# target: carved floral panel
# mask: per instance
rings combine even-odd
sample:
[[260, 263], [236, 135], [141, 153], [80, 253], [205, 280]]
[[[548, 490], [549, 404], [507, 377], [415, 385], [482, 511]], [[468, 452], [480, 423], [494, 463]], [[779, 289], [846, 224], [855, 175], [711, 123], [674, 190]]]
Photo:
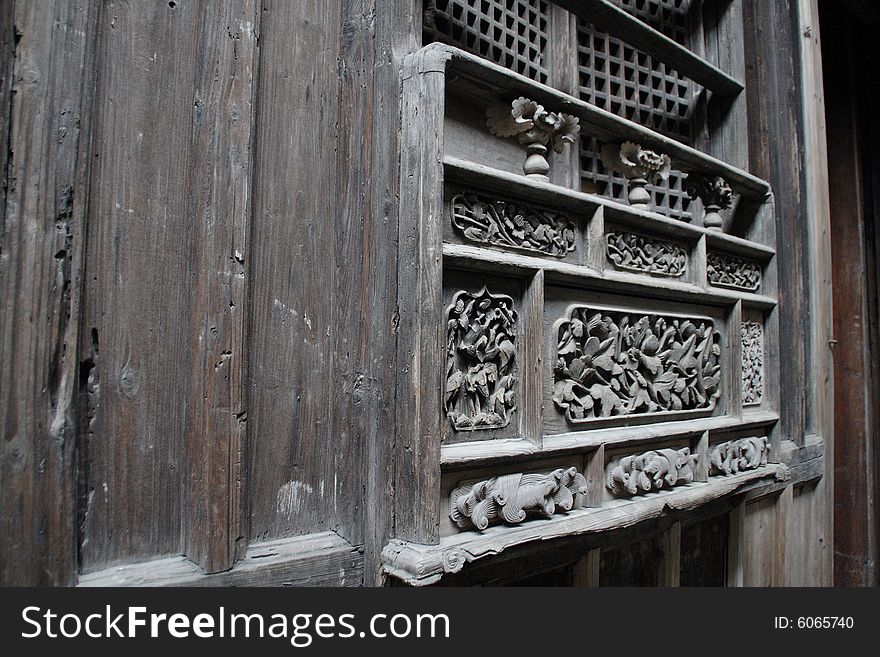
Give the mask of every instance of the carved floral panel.
[[751, 437], [728, 441], [713, 446], [709, 452], [709, 475], [727, 475], [757, 468], [767, 464], [767, 459], [770, 447], [767, 437]]
[[649, 451], [641, 454], [626, 456], [609, 464], [606, 470], [606, 487], [616, 496], [633, 496], [693, 482], [697, 456], [691, 453], [688, 447], [678, 449], [662, 449]]
[[454, 429], [458, 431], [485, 429], [498, 429], [507, 426], [516, 407], [514, 387], [516, 374], [517, 314], [513, 307], [513, 301], [509, 296], [492, 294], [485, 288], [475, 294], [465, 291], [456, 292], [447, 311], [447, 358], [444, 409]]
[[744, 405], [753, 405], [762, 403], [764, 390], [764, 361], [763, 328], [760, 323], [752, 321], [744, 321], [742, 325], [742, 401]]
[[519, 473], [503, 475], [487, 480], [463, 482], [453, 491], [450, 500], [450, 518], [461, 528], [474, 528], [484, 531], [494, 520], [501, 520], [509, 524], [517, 524], [525, 520], [529, 513], [549, 517], [558, 512], [570, 511], [575, 505], [576, 496], [587, 492], [586, 478], [573, 467], [557, 469], [548, 474], [525, 474]]
[[685, 273], [687, 262], [687, 255], [684, 249], [676, 244], [628, 232], [614, 231], [606, 234], [606, 256], [619, 269], [660, 276], [679, 277]]
[[721, 366], [721, 337], [711, 320], [600, 310], [587, 307], [573, 307], [569, 317], [558, 325], [553, 401], [569, 422], [576, 424], [614, 416], [681, 411], [707, 411], [713, 409], [720, 394]]
[[575, 250], [576, 226], [565, 214], [537, 209], [499, 199], [490, 199], [472, 192], [461, 192], [452, 197], [452, 224], [466, 239], [472, 242], [540, 253], [556, 257], [562, 257]]
[[762, 276], [760, 265], [754, 261], [739, 257], [710, 251], [707, 255], [707, 275], [709, 283], [716, 286], [755, 292], [760, 287]]

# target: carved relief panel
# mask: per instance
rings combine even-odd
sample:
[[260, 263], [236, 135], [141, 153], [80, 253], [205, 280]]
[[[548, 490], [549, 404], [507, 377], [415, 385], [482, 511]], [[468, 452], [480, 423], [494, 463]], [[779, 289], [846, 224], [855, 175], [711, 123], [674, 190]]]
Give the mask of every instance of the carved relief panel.
[[722, 391], [722, 338], [712, 319], [702, 317], [617, 310], [588, 305], [573, 305], [553, 326], [554, 350], [551, 354], [553, 375], [553, 404], [569, 425], [581, 425], [597, 420], [640, 415], [653, 416], [681, 412], [712, 412]]
[[756, 321], [748, 320], [742, 322], [741, 332], [742, 348], [742, 402], [744, 406], [758, 405], [763, 402], [765, 385], [764, 374], [764, 332], [762, 324]]

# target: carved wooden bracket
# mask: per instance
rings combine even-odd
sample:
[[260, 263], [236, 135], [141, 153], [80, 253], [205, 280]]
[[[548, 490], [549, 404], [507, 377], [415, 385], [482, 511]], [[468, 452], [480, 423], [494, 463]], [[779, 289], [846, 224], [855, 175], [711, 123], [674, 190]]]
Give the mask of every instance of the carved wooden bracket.
[[587, 492], [586, 478], [573, 467], [567, 469], [560, 468], [548, 474], [524, 474], [520, 473], [504, 475], [488, 480], [473, 482], [462, 482], [452, 494], [450, 500], [450, 517], [461, 528], [486, 529], [492, 521], [500, 519], [509, 524], [518, 524], [525, 520], [530, 511], [549, 517], [558, 511], [569, 511], [574, 507], [576, 496]]
[[456, 431], [504, 428], [516, 407], [514, 397], [517, 314], [513, 307], [513, 300], [505, 295], [493, 295], [484, 287], [477, 295], [462, 290], [456, 293], [447, 311], [447, 364], [444, 410]]
[[700, 174], [692, 173], [685, 178], [686, 190], [692, 199], [700, 198], [705, 209], [704, 226], [714, 230], [721, 230], [723, 221], [719, 211], [728, 209], [732, 202], [732, 189], [721, 176], [708, 176]]
[[658, 183], [668, 179], [671, 166], [670, 156], [645, 149], [641, 145], [631, 142], [625, 142], [621, 144], [604, 144], [601, 149], [600, 156], [603, 165], [610, 170], [622, 175], [629, 181], [628, 200], [631, 205], [647, 205], [651, 199], [650, 195], [645, 188], [648, 182]]
[[556, 153], [562, 153], [566, 143], [574, 144], [580, 132], [579, 118], [566, 114], [547, 111], [543, 106], [532, 100], [524, 97], [519, 97], [508, 106], [496, 105], [488, 107], [486, 111], [488, 125], [492, 134], [499, 137], [517, 137], [518, 141], [526, 147], [527, 156], [522, 169], [527, 177], [548, 181], [549, 164], [546, 158], [548, 143]]
[[767, 459], [770, 447], [767, 437], [750, 437], [726, 442], [713, 446], [709, 452], [709, 475], [728, 475], [757, 468], [767, 464]]
[[691, 453], [688, 447], [677, 449], [662, 449], [624, 457], [608, 465], [606, 473], [606, 486], [615, 495], [633, 496], [679, 485], [693, 482], [697, 456]]

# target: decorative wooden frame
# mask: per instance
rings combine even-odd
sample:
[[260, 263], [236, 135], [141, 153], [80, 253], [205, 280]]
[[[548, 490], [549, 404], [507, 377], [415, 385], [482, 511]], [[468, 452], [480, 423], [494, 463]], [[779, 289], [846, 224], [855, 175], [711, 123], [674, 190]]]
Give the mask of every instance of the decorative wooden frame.
[[[400, 307], [399, 341], [397, 534], [383, 554], [386, 571], [413, 584], [426, 584], [474, 559], [531, 541], [611, 529], [663, 512], [655, 496], [681, 496], [691, 508], [751, 486], [815, 474], [800, 468], [796, 444], [784, 442], [778, 429], [778, 368], [766, 367], [766, 393], [759, 405], [744, 407], [739, 393], [740, 327], [745, 317], [759, 316], [763, 320], [766, 363], [776, 363], [778, 336], [773, 195], [767, 183], [744, 171], [568, 95], [449, 46], [433, 44], [408, 57], [403, 70], [401, 204], [399, 290], [401, 299], [418, 299], [420, 303]], [[722, 316], [730, 367], [724, 403], [709, 416], [648, 423], [622, 423], [547, 433], [543, 418], [555, 411], [547, 395], [547, 319], [544, 300], [549, 286], [563, 286], [613, 298], [620, 293], [685, 309], [712, 307]], [[446, 112], [446, 102], [462, 97], [475, 101], [488, 88], [484, 103], [497, 103], [523, 96], [578, 119], [582, 131], [608, 143], [633, 142], [669, 157], [675, 167], [699, 175], [723, 178], [749, 213], [740, 238], [714, 229], [680, 222], [641, 208], [522, 175], [521, 160], [511, 145], [492, 143], [487, 129], [457, 124]], [[544, 386], [523, 388], [521, 434], [512, 438], [441, 444], [442, 334], [442, 286], [444, 268], [523, 279], [526, 291], [519, 316], [533, 328], [519, 346], [527, 363], [543, 362]], [[549, 458], [583, 462], [587, 485], [585, 509], [558, 514], [536, 528], [527, 521], [519, 527], [492, 526], [480, 534], [456, 530], [443, 516], [454, 482], [505, 473], [533, 471], [536, 463]], [[450, 238], [448, 188], [469, 188], [497, 199], [522, 199], [569, 216], [579, 229], [572, 255], [564, 260]], [[690, 442], [696, 465], [694, 483], [630, 499], [625, 510], [606, 510], [602, 489], [609, 448], [626, 445], [647, 452], [675, 440]], [[620, 271], [606, 258], [606, 233], [622, 229], [681, 245], [688, 257], [687, 271], [681, 278], [660, 280], [649, 272]], [[722, 478], [708, 476], [710, 438], [729, 435], [767, 435], [771, 464]], [[748, 259], [761, 266], [761, 292], [712, 286], [707, 278], [706, 259], [710, 250]], [[498, 148], [500, 167], [485, 165], [485, 155]]]

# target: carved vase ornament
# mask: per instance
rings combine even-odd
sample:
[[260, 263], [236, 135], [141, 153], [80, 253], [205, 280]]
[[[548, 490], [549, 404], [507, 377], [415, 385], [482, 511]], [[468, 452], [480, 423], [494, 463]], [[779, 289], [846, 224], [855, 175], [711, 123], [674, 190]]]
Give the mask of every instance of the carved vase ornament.
[[692, 199], [699, 198], [702, 202], [705, 210], [704, 221], [704, 227], [718, 231], [722, 229], [723, 221], [719, 211], [730, 208], [732, 201], [732, 190], [726, 181], [721, 176], [709, 176], [691, 173], [685, 178], [686, 190]]
[[515, 406], [515, 363], [517, 324], [517, 315], [511, 298], [505, 295], [492, 295], [485, 287], [475, 295], [464, 290], [456, 293], [447, 312], [447, 364], [444, 408], [453, 428], [458, 431], [502, 428], [508, 425]]
[[720, 358], [721, 336], [709, 320], [644, 315], [594, 310], [587, 307], [574, 307], [568, 319], [558, 324], [553, 402], [570, 423], [576, 424], [616, 416], [677, 411], [711, 410], [720, 394], [721, 369]]
[[543, 106], [528, 98], [520, 97], [507, 106], [494, 105], [487, 108], [486, 113], [490, 130], [493, 135], [504, 138], [517, 137], [518, 141], [526, 147], [527, 155], [522, 169], [526, 176], [548, 182], [549, 163], [546, 158], [548, 151], [548, 144], [556, 153], [562, 153], [566, 144], [574, 144], [580, 132], [579, 118], [566, 114], [547, 111]]
[[709, 475], [728, 475], [757, 468], [767, 464], [767, 460], [770, 447], [767, 437], [751, 437], [719, 443], [709, 450]]
[[645, 187], [649, 182], [657, 184], [668, 179], [671, 168], [671, 160], [669, 156], [645, 149], [641, 146], [632, 142], [625, 142], [621, 144], [604, 144], [601, 149], [600, 155], [603, 165], [608, 169], [624, 176], [628, 181], [628, 200], [631, 205], [646, 205], [650, 203], [651, 197]]
[[453, 195], [452, 202], [452, 225], [469, 241], [514, 249], [540, 253], [560, 258], [575, 250], [576, 226], [568, 217], [560, 213], [536, 209], [499, 199], [488, 199], [471, 191]]
[[565, 469], [561, 468], [547, 474], [510, 474], [475, 482], [462, 482], [452, 493], [450, 500], [450, 518], [461, 528], [486, 529], [492, 521], [501, 520], [509, 524], [518, 524], [525, 520], [530, 512], [550, 518], [556, 513], [572, 510], [578, 494], [587, 494], [586, 478], [573, 467]]
[[661, 449], [624, 457], [608, 465], [606, 473], [606, 486], [614, 495], [633, 496], [693, 482], [697, 456], [691, 453], [688, 447], [678, 449]]

